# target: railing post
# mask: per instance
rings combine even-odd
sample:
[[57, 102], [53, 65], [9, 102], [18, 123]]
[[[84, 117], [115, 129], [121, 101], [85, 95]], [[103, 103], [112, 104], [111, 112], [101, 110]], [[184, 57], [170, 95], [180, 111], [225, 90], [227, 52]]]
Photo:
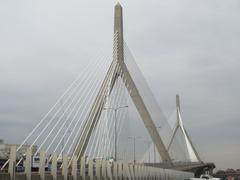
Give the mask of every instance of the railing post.
[[117, 180], [118, 178], [118, 169], [117, 162], [113, 162], [113, 176], [114, 180]]
[[105, 160], [101, 161], [102, 173], [102, 175], [104, 180], [107, 179], [107, 175], [106, 166], [106, 162]]
[[146, 167], [146, 175], [149, 180], [151, 180], [150, 171], [150, 167]]
[[128, 163], [123, 163], [123, 167], [124, 179], [127, 180], [127, 179], [131, 180], [131, 175], [129, 171], [129, 167]]
[[96, 172], [97, 180], [101, 180], [101, 164], [99, 160], [97, 160], [96, 163]]
[[15, 172], [16, 158], [16, 146], [11, 146], [10, 153], [9, 164], [8, 168], [8, 172], [10, 175], [11, 180], [15, 180]]
[[139, 177], [138, 168], [139, 164], [137, 164], [133, 165], [133, 167], [134, 179], [137, 180]]
[[122, 167], [123, 165], [123, 179], [126, 180], [127, 180], [127, 170], [126, 165], [123, 161]]
[[68, 178], [68, 155], [66, 154], [63, 155], [62, 170], [62, 174], [64, 178], [64, 180], [67, 180]]
[[168, 170], [164, 169], [164, 179], [167, 180], [168, 180], [168, 176], [167, 171]]
[[118, 175], [117, 179], [119, 177], [120, 180], [124, 179], [123, 178], [123, 167], [122, 163], [117, 163]]
[[106, 161], [107, 165], [107, 175], [108, 179], [113, 180], [112, 172], [111, 167], [112, 164], [108, 161]]
[[140, 180], [140, 170], [139, 169], [140, 167], [138, 163], [136, 166], [135, 164], [134, 170], [135, 174], [135, 178], [138, 180]]
[[144, 173], [144, 165], [142, 165], [140, 170], [142, 171], [140, 171], [141, 175], [141, 180], [145, 180]]
[[129, 168], [131, 179], [135, 180], [135, 176], [134, 171], [133, 164], [131, 164], [130, 163]]
[[143, 180], [147, 179], [145, 177], [145, 175], [146, 167], [143, 165], [142, 170], [142, 172]]
[[160, 168], [156, 170], [157, 180], [160, 180]]
[[157, 168], [153, 168], [153, 179], [156, 180], [157, 180], [156, 169]]
[[138, 176], [139, 180], [142, 180], [142, 173], [141, 168], [142, 170], [142, 166], [141, 163], [138, 167]]
[[73, 180], [77, 180], [77, 156], [73, 155], [72, 160], [72, 165], [71, 163], [72, 168], [72, 172], [71, 172], [73, 179]]
[[151, 167], [147, 167], [147, 177], [149, 180], [153, 180], [152, 179], [150, 171], [151, 171]]
[[153, 168], [153, 179], [156, 180], [156, 168]]
[[40, 152], [40, 159], [39, 170], [40, 178], [41, 180], [45, 180], [45, 159], [46, 161], [45, 156], [45, 152], [46, 151], [42, 150]]
[[57, 180], [57, 161], [58, 157], [57, 153], [53, 153], [52, 158], [51, 173], [51, 174], [53, 178], [53, 180]]
[[81, 159], [80, 167], [81, 169], [80, 170], [80, 174], [83, 180], [85, 180], [86, 176], [86, 164], [85, 157], [84, 155]]
[[26, 154], [25, 169], [26, 178], [27, 180], [31, 180], [31, 171], [32, 157], [32, 148], [28, 148]]
[[144, 166], [142, 164], [139, 169], [140, 173], [140, 179], [143, 180], [144, 180]]
[[158, 175], [157, 168], [155, 168], [154, 171], [155, 176], [155, 180], [159, 179], [158, 178]]
[[140, 180], [141, 180], [141, 165], [140, 164], [138, 165], [136, 171], [137, 169], [137, 179]]
[[88, 161], [88, 174], [90, 178], [90, 180], [93, 180], [93, 175], [94, 177], [93, 170], [93, 160], [92, 159]]
[[147, 180], [147, 167], [145, 165], [143, 168], [143, 179], [146, 180]]

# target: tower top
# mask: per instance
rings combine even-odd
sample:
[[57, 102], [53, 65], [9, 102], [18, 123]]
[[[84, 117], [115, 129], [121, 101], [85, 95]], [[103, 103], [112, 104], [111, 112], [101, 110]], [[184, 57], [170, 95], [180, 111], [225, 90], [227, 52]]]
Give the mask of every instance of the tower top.
[[178, 93], [176, 96], [176, 106], [180, 111], [180, 97]]
[[118, 61], [120, 62], [124, 61], [123, 48], [124, 50], [123, 45], [123, 20], [122, 11], [122, 7], [119, 2], [115, 5], [114, 26], [114, 37], [115, 35], [114, 41], [117, 41], [113, 44], [117, 43], [118, 50], [117, 55], [118, 53]]
[[116, 5], [117, 6], [121, 6], [121, 5], [118, 1]]

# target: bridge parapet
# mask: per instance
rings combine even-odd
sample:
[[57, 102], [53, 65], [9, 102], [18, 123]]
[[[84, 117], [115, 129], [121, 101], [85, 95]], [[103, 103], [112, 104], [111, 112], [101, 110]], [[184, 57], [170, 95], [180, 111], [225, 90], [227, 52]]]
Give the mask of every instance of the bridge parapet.
[[[8, 168], [8, 172], [0, 172], [0, 179], [3, 180], [80, 180], [94, 180], [111, 179], [109, 180], [118, 179], [129, 179], [135, 180], [150, 179], [181, 180], [195, 176], [192, 173], [186, 172], [156, 167], [147, 166], [142, 163], [114, 162], [107, 160], [102, 159], [98, 160], [94, 159], [87, 159], [86, 157], [82, 157], [79, 161], [76, 157], [71, 158], [70, 156], [64, 155], [62, 159], [58, 158], [62, 156], [57, 155], [59, 154], [54, 154], [50, 162], [48, 159], [47, 160], [41, 151], [40, 162], [38, 169], [34, 171], [33, 163], [23, 163], [25, 171], [23, 172], [16, 172], [16, 159], [10, 159], [10, 162], [15, 166], [12, 168]], [[30, 150], [29, 149], [26, 159], [33, 158]], [[15, 157], [12, 154], [11, 157]], [[41, 162], [47, 162], [48, 164]], [[49, 163], [51, 165], [49, 168]], [[14, 151], [11, 152], [14, 153]]]

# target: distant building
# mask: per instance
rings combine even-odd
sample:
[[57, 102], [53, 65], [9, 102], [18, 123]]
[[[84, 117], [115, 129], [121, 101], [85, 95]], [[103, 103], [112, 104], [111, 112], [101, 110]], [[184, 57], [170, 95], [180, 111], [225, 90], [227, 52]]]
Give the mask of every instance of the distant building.
[[[1, 138], [0, 141], [0, 159], [7, 159], [9, 158], [11, 146], [16, 146], [17, 149], [20, 145], [18, 144], [5, 144], [3, 140]], [[24, 156], [27, 150], [30, 146], [31, 145], [23, 145], [21, 149], [17, 152], [17, 156], [16, 154], [17, 159], [19, 159]], [[37, 146], [33, 146], [32, 151], [32, 153], [35, 153], [37, 150]]]

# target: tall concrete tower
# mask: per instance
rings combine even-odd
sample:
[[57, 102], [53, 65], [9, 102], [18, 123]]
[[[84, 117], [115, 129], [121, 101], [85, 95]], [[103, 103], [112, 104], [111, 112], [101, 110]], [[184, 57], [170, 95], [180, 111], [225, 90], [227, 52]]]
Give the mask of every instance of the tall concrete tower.
[[123, 45], [124, 47], [123, 42], [123, 20], [122, 11], [122, 7], [119, 2], [115, 6], [114, 24], [114, 34], [116, 38], [113, 39], [116, 40], [117, 40], [117, 48], [116, 46], [117, 50], [117, 57], [119, 62], [124, 61], [124, 52]]

